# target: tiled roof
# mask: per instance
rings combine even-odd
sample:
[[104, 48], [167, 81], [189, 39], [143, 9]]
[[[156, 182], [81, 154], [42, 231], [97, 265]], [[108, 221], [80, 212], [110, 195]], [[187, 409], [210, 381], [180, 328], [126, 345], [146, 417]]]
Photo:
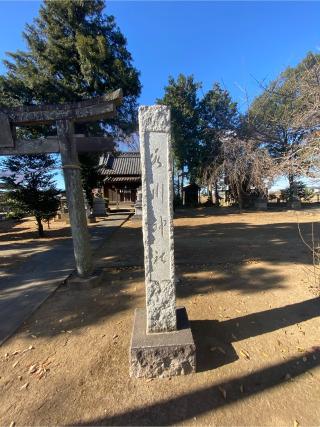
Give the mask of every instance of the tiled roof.
[[104, 182], [110, 183], [129, 182], [139, 182], [141, 181], [141, 177], [139, 176], [107, 176], [104, 180]]
[[134, 176], [139, 177], [141, 176], [140, 153], [134, 152], [127, 153], [122, 153], [117, 155], [109, 154], [105, 155], [100, 161], [99, 169], [99, 173], [103, 176], [107, 177], [114, 176]]

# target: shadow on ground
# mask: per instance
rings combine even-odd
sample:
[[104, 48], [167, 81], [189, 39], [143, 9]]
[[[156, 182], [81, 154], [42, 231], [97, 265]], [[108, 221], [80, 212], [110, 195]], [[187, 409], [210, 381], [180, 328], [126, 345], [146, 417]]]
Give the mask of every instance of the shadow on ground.
[[[109, 416], [90, 420], [89, 422], [84, 423], [79, 420], [74, 425], [153, 425], [173, 425], [191, 419], [209, 411], [215, 410], [221, 407], [230, 405], [238, 401], [247, 399], [251, 396], [289, 381], [293, 380], [314, 368], [320, 365], [320, 347], [311, 349], [307, 354], [302, 355], [306, 361], [302, 363], [302, 357], [292, 359], [283, 363], [277, 364], [231, 380], [224, 383], [218, 383], [199, 390], [184, 394], [172, 399], [163, 401], [113, 416]], [[224, 397], [222, 391], [224, 391], [226, 399]]]
[[[216, 368], [229, 363], [239, 359], [231, 343], [243, 340], [274, 331], [320, 316], [320, 298], [317, 297], [312, 299], [289, 305], [260, 312], [254, 313], [224, 321], [208, 320], [198, 320], [190, 322], [197, 349], [197, 371], [200, 372]], [[214, 353], [214, 357], [208, 357], [210, 351]]]
[[[287, 268], [290, 263], [311, 263], [311, 258], [299, 236], [296, 223], [283, 223], [256, 225], [244, 223], [214, 223], [194, 226], [175, 226], [176, 263], [179, 280], [177, 287], [177, 296], [183, 298], [212, 292], [216, 293], [228, 290], [236, 290], [244, 294], [251, 294], [284, 287], [284, 275], [274, 270], [273, 266], [282, 264]], [[144, 290], [143, 252], [141, 227], [131, 227], [118, 228], [111, 241], [106, 241], [99, 251], [99, 259], [97, 265], [104, 269], [104, 276], [100, 288], [92, 291], [99, 303], [91, 305], [86, 298], [87, 289], [79, 290], [61, 288], [55, 295], [55, 306], [65, 314], [64, 329], [77, 330], [104, 319], [112, 314], [135, 306], [142, 295], [130, 294], [128, 290], [133, 279]], [[56, 317], [52, 315], [44, 323], [39, 333], [50, 336], [60, 332], [61, 328]], [[302, 231], [306, 236], [310, 234], [312, 223], [301, 224]], [[91, 314], [83, 318], [78, 313], [87, 312]], [[245, 328], [253, 332], [253, 327], [248, 323]], [[267, 321], [272, 323], [272, 318], [268, 316]], [[261, 264], [266, 261], [270, 266]], [[59, 297], [63, 292], [63, 297]]]

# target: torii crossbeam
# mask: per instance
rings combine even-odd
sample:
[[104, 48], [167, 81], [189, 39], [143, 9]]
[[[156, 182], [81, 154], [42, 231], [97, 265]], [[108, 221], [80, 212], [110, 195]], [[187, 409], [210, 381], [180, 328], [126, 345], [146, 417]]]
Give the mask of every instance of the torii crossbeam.
[[[10, 108], [4, 108], [0, 110], [0, 155], [40, 154], [45, 153], [60, 153], [64, 176], [73, 242], [75, 259], [77, 271], [80, 276], [87, 276], [92, 272], [93, 264], [82, 188], [80, 167], [78, 157], [78, 152], [102, 152], [114, 150], [114, 143], [111, 137], [81, 137], [74, 134], [74, 123], [83, 123], [116, 117], [116, 107], [122, 103], [122, 90], [120, 89], [103, 96], [79, 102], [51, 105], [26, 106]], [[17, 140], [15, 130], [16, 126], [28, 126], [47, 125], [56, 124], [57, 136], [44, 139], [26, 140]]]

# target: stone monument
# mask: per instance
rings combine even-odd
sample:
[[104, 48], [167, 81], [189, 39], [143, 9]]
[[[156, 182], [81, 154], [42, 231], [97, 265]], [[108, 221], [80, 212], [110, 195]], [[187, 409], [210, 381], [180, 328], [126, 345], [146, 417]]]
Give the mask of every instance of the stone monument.
[[160, 377], [184, 374], [195, 372], [196, 363], [195, 346], [185, 308], [176, 308], [173, 224], [173, 205], [172, 170], [170, 130], [170, 107], [160, 106], [140, 107], [139, 112], [139, 124], [142, 170], [142, 198], [144, 257], [145, 269], [146, 301], [146, 309], [137, 309], [135, 315], [130, 353], [130, 375], [137, 377]]
[[135, 213], [132, 219], [136, 219], [138, 220], [142, 219], [142, 189], [140, 186], [137, 190], [137, 196], [136, 201], [134, 206], [135, 210]]
[[288, 201], [287, 206], [290, 209], [297, 210], [301, 208], [301, 202], [299, 197], [298, 194], [297, 184], [295, 183], [294, 182], [292, 192], [293, 192], [291, 200]]
[[260, 210], [267, 210], [268, 208], [268, 201], [266, 196], [260, 196], [254, 201], [254, 205], [255, 209]]
[[103, 197], [102, 193], [98, 192], [100, 193], [95, 193], [93, 197], [93, 205], [92, 214], [94, 217], [98, 216], [106, 216], [107, 212], [106, 211], [106, 206], [105, 201]]

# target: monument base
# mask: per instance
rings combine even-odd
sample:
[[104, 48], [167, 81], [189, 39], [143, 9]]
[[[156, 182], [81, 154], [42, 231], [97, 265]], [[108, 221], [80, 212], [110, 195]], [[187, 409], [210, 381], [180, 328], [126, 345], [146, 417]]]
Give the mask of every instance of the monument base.
[[181, 307], [176, 309], [177, 315], [177, 331], [165, 333], [146, 333], [146, 309], [136, 309], [130, 351], [130, 377], [137, 377], [149, 378], [158, 377], [167, 377], [194, 373], [196, 369], [196, 349], [185, 308]]
[[74, 273], [68, 278], [66, 283], [68, 287], [74, 290], [79, 289], [77, 290], [81, 290], [85, 288], [94, 288], [100, 286], [101, 283], [103, 278], [103, 270], [97, 269], [96, 269], [87, 277], [81, 277], [76, 274], [78, 273]]

